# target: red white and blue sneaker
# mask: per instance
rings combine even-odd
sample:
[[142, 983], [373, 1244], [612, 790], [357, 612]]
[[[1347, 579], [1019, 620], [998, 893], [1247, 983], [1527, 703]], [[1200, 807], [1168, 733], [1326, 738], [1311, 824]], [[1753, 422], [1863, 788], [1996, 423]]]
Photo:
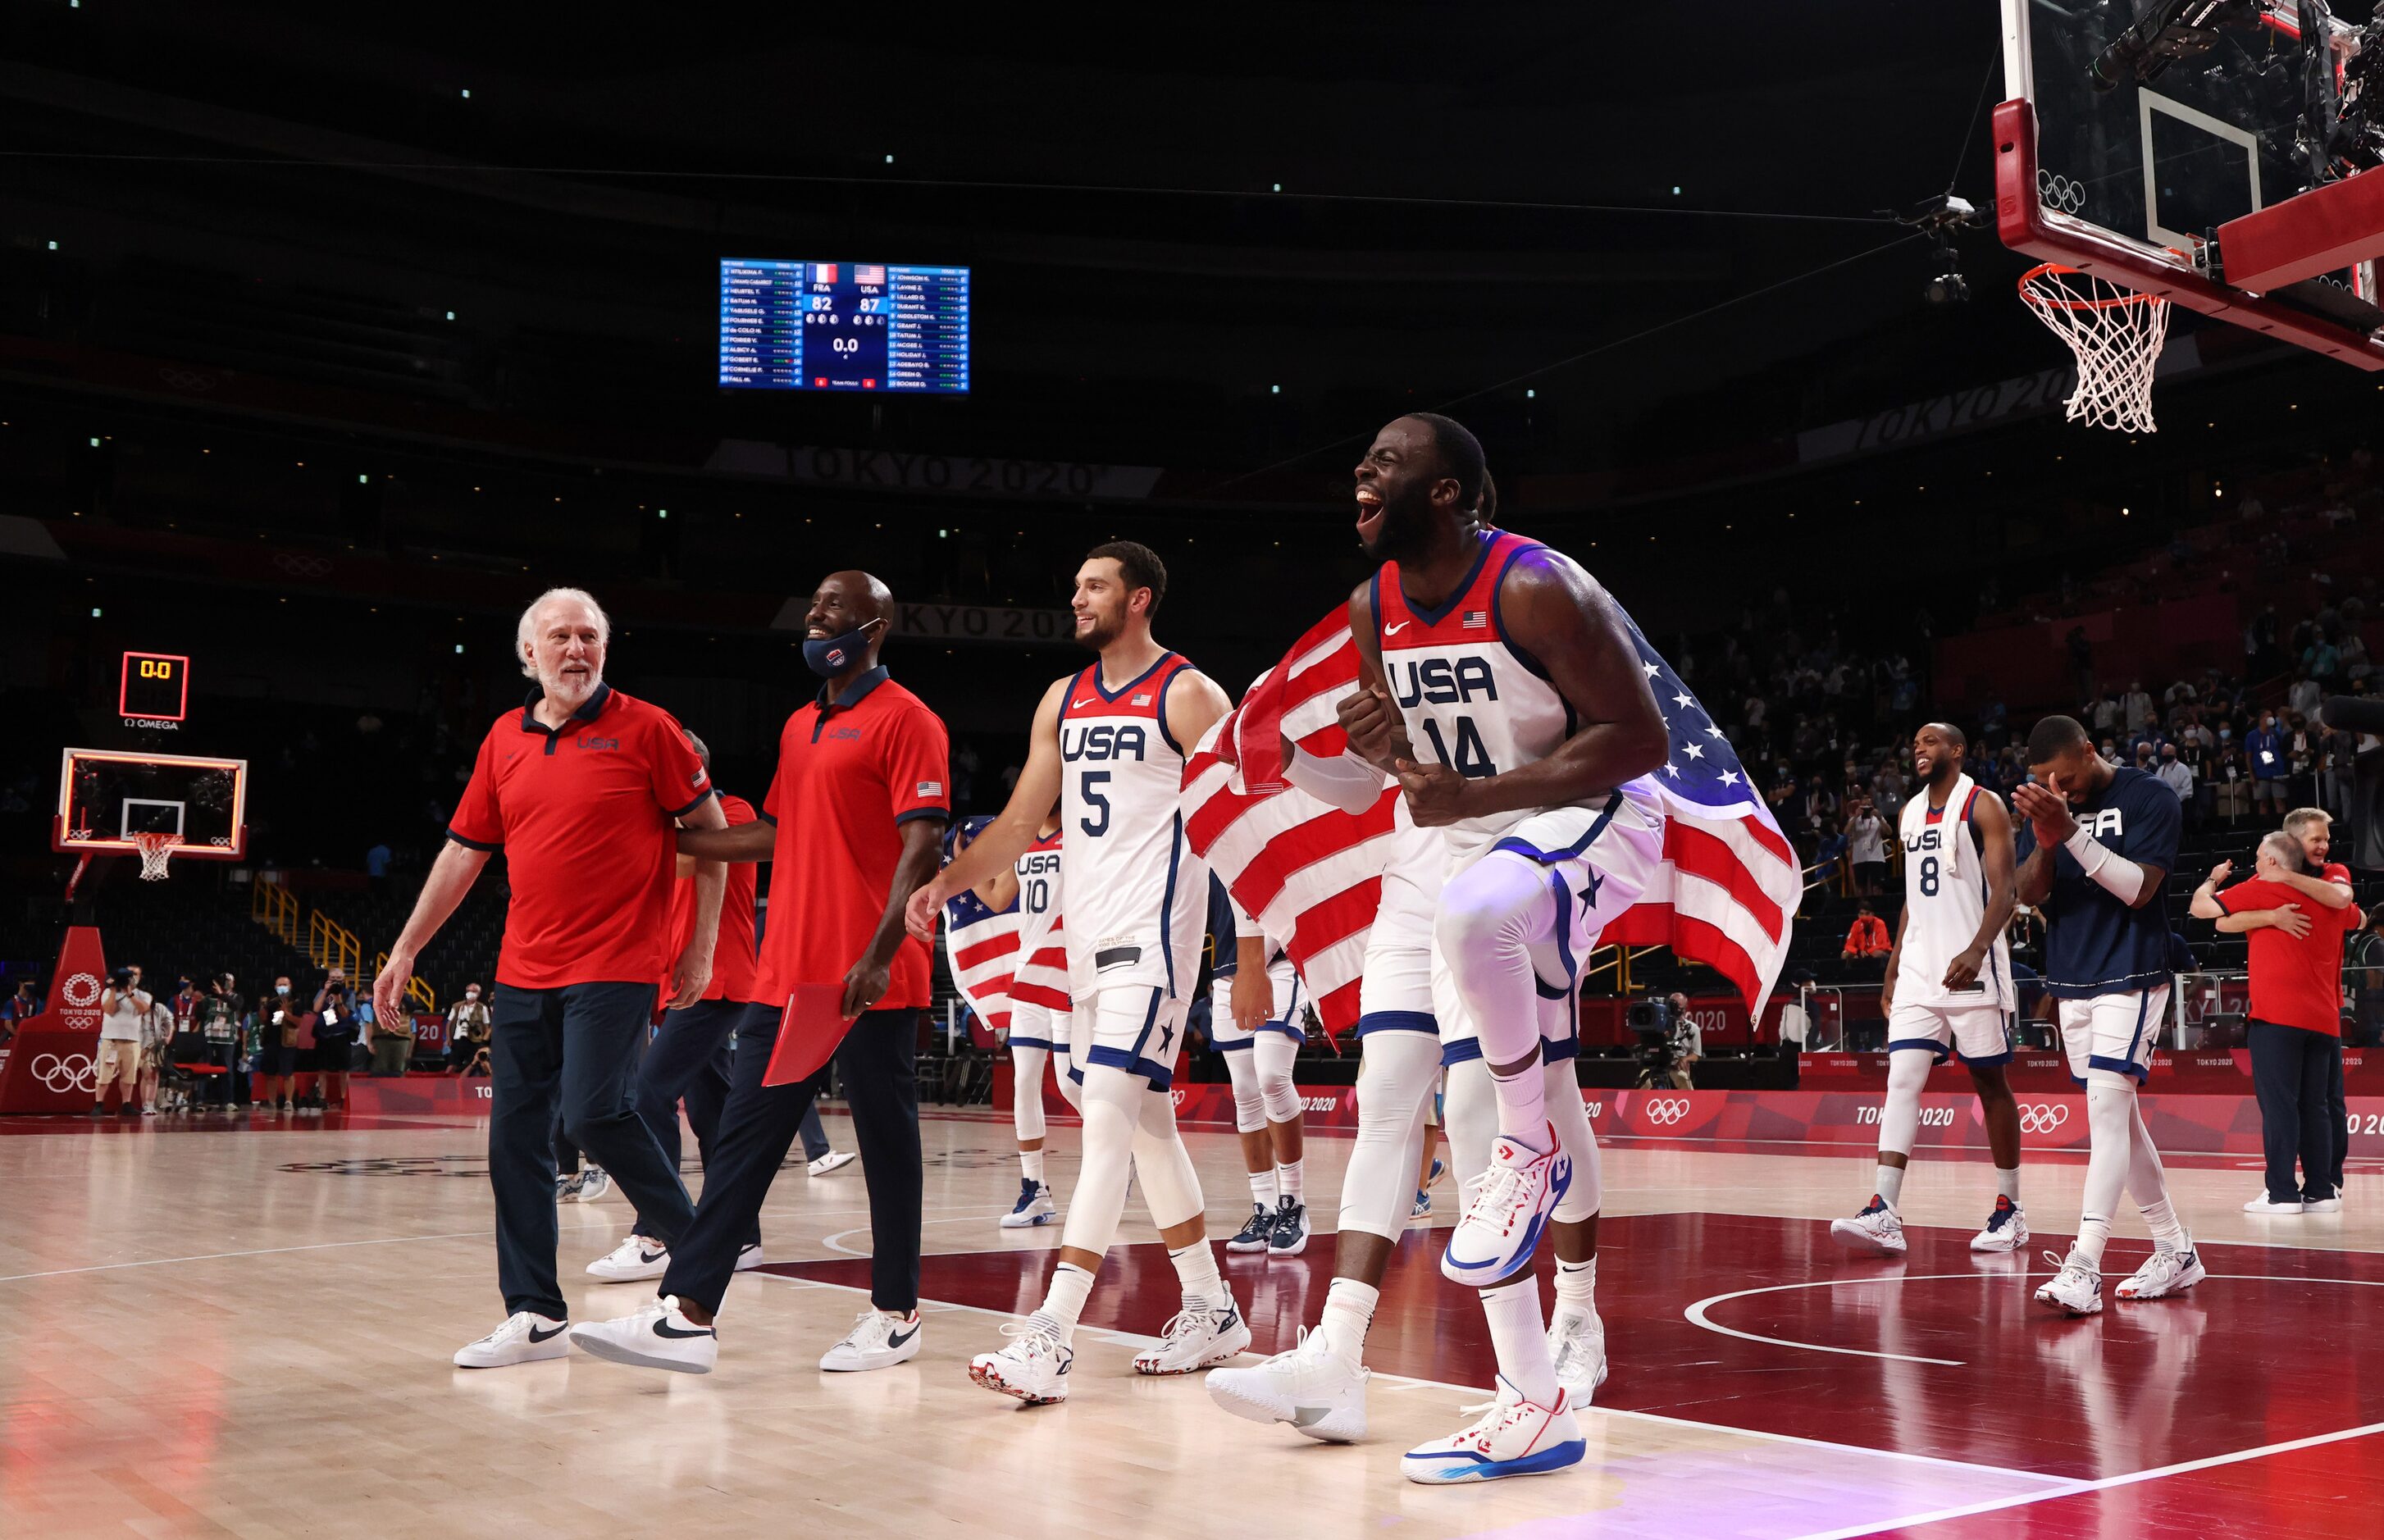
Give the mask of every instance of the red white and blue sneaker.
[[1529, 1264], [1550, 1211], [1570, 1188], [1572, 1162], [1560, 1148], [1552, 1124], [1543, 1129], [1548, 1150], [1540, 1153], [1504, 1134], [1495, 1143], [1487, 1168], [1466, 1186], [1471, 1195], [1441, 1261], [1442, 1273], [1451, 1281], [1481, 1289], [1506, 1281]]
[[1226, 1362], [1243, 1353], [1251, 1340], [1250, 1333], [1230, 1294], [1213, 1305], [1195, 1306], [1188, 1303], [1165, 1325], [1161, 1343], [1136, 1355], [1132, 1363], [1136, 1373], [1156, 1376], [1185, 1374]]
[[1969, 1250], [1982, 1253], [2013, 1253], [2025, 1246], [2030, 1236], [2022, 1207], [2011, 1199], [1999, 1195], [1987, 1224], [1969, 1242]]
[[1021, 1192], [1012, 1210], [1000, 1220], [1000, 1228], [1023, 1228], [1051, 1223], [1056, 1216], [1056, 1206], [1048, 1184], [1022, 1176]]
[[1850, 1248], [1887, 1255], [1903, 1255], [1908, 1250], [1900, 1218], [1881, 1195], [1874, 1194], [1869, 1205], [1851, 1218], [1833, 1221], [1831, 1227], [1831, 1239]]
[[2182, 1292], [2207, 1277], [2197, 1252], [2190, 1246], [2180, 1250], [2156, 1248], [2136, 1273], [2117, 1285], [2114, 1296], [2121, 1300], [2147, 1300]]
[[1485, 1406], [1464, 1408], [1466, 1411], [1482, 1413], [1476, 1421], [1446, 1438], [1418, 1446], [1401, 1458], [1402, 1473], [1410, 1481], [1427, 1484], [1454, 1484], [1552, 1472], [1581, 1463], [1586, 1448], [1565, 1392], [1559, 1389], [1553, 1408], [1532, 1404], [1504, 1375], [1499, 1375], [1496, 1397]]
[[1004, 1323], [1000, 1330], [1012, 1341], [999, 1351], [975, 1355], [968, 1371], [973, 1381], [985, 1388], [1012, 1397], [1028, 1405], [1049, 1404], [1065, 1400], [1068, 1393], [1068, 1375], [1073, 1363], [1073, 1349], [1060, 1339], [1055, 1328], [1039, 1316]]
[[715, 1367], [718, 1350], [717, 1328], [698, 1324], [684, 1314], [677, 1297], [663, 1296], [628, 1316], [600, 1323], [582, 1323], [569, 1328], [570, 1342], [593, 1356], [622, 1364], [690, 1373], [708, 1373]]

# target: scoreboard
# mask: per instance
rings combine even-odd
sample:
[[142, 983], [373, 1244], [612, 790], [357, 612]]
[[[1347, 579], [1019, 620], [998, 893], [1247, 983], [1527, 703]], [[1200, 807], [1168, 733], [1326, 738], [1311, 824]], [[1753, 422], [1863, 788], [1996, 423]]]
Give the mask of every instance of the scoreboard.
[[119, 714], [130, 725], [168, 729], [187, 718], [189, 658], [178, 655], [128, 652], [123, 654], [119, 695]]
[[723, 259], [720, 264], [719, 385], [726, 388], [966, 394], [970, 388], [970, 268], [862, 263]]

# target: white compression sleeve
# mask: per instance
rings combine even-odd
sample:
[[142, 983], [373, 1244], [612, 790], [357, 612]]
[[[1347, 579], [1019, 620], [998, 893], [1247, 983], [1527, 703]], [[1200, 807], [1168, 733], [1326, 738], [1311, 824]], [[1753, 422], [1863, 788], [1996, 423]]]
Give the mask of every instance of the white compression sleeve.
[[1910, 1048], [1890, 1053], [1886, 1094], [1881, 1114], [1880, 1151], [1909, 1156], [1917, 1142], [1921, 1096], [1932, 1067], [1932, 1054]]
[[1254, 1062], [1255, 1045], [1225, 1051], [1223, 1055], [1228, 1070], [1235, 1112], [1235, 1126], [1238, 1133], [1253, 1133], [1266, 1127], [1267, 1116], [1260, 1089], [1259, 1071]]
[[1361, 813], [1373, 807], [1387, 782], [1381, 771], [1364, 761], [1347, 753], [1330, 760], [1307, 753], [1295, 742], [1285, 764], [1285, 778], [1301, 790], [1347, 813]]
[[1294, 1066], [1300, 1043], [1284, 1033], [1263, 1029], [1255, 1035], [1248, 1057], [1254, 1061], [1254, 1074], [1266, 1122], [1278, 1124], [1299, 1121], [1302, 1110], [1294, 1079]]
[[1546, 1109], [1560, 1147], [1572, 1161], [1572, 1176], [1567, 1194], [1553, 1209], [1551, 1217], [1562, 1223], [1578, 1223], [1599, 1213], [1602, 1203], [1602, 1175], [1600, 1153], [1581, 1094], [1575, 1061], [1567, 1059], [1543, 1064]]
[[2086, 876], [2127, 904], [2134, 904], [2142, 890], [2146, 873], [2144, 867], [2109, 851], [2080, 826], [2064, 843], [2064, 847], [2074, 858]]
[[1359, 1126], [1344, 1175], [1339, 1228], [1361, 1231], [1396, 1241], [1403, 1235], [1413, 1199], [1422, 1117], [1440, 1067], [1440, 1046], [1434, 1035], [1391, 1029], [1371, 1033], [1362, 1041], [1358, 1084]]
[[1173, 1098], [1169, 1092], [1149, 1090], [1146, 1085], [1132, 1139], [1133, 1158], [1146, 1206], [1154, 1225], [1163, 1231], [1201, 1214], [1205, 1207], [1198, 1175], [1174, 1122]]
[[[1086, 1066], [1081, 1106], [1083, 1121], [1079, 1178], [1069, 1203], [1062, 1232], [1062, 1245], [1102, 1256], [1115, 1236], [1136, 1153], [1137, 1131], [1143, 1099], [1151, 1094], [1146, 1079], [1112, 1066]], [[1150, 1198], [1149, 1183], [1146, 1177], [1145, 1194]]]
[[1013, 1065], [1013, 1120], [1016, 1137], [1023, 1142], [1042, 1139], [1047, 1134], [1042, 1097], [1044, 1067], [1050, 1051], [1040, 1048], [1014, 1047], [1012, 1050]]

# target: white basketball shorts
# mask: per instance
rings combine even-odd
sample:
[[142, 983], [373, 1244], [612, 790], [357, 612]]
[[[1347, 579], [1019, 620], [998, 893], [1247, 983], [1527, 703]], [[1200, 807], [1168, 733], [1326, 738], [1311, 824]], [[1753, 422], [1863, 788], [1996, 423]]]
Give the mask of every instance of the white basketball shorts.
[[[1273, 993], [1270, 1017], [1259, 1030], [1285, 1034], [1296, 1043], [1305, 1043], [1304, 1017], [1307, 996], [1297, 971], [1288, 957], [1277, 959], [1266, 971]], [[1251, 1047], [1255, 1035], [1242, 1030], [1234, 1018], [1230, 999], [1235, 975], [1230, 974], [1213, 979], [1211, 992], [1211, 1037], [1215, 1048], [1221, 1051], [1246, 1050]]]
[[1893, 1008], [1887, 1037], [1887, 1051], [1929, 1049], [1935, 1063], [1943, 1064], [1951, 1054], [1968, 1065], [1985, 1066], [2007, 1063], [2013, 1056], [2007, 1019], [1998, 1005], [1896, 1004]]
[[2058, 1025], [2072, 1075], [2082, 1080], [2090, 1068], [2112, 1071], [2133, 1077], [2141, 1083], [2148, 1077], [2151, 1053], [2167, 1019], [2171, 986], [2164, 984], [2146, 990], [2057, 1000]]

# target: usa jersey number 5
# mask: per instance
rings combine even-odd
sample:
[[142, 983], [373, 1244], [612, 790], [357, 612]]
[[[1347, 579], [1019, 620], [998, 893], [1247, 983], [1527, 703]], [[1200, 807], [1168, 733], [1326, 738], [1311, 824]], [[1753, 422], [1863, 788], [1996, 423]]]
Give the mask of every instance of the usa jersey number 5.
[[1080, 790], [1081, 800], [1089, 807], [1098, 809], [1098, 820], [1089, 816], [1080, 819], [1080, 828], [1086, 836], [1097, 838], [1106, 834], [1111, 823], [1111, 802], [1096, 788], [1107, 785], [1111, 778], [1111, 772], [1105, 770], [1083, 771]]

